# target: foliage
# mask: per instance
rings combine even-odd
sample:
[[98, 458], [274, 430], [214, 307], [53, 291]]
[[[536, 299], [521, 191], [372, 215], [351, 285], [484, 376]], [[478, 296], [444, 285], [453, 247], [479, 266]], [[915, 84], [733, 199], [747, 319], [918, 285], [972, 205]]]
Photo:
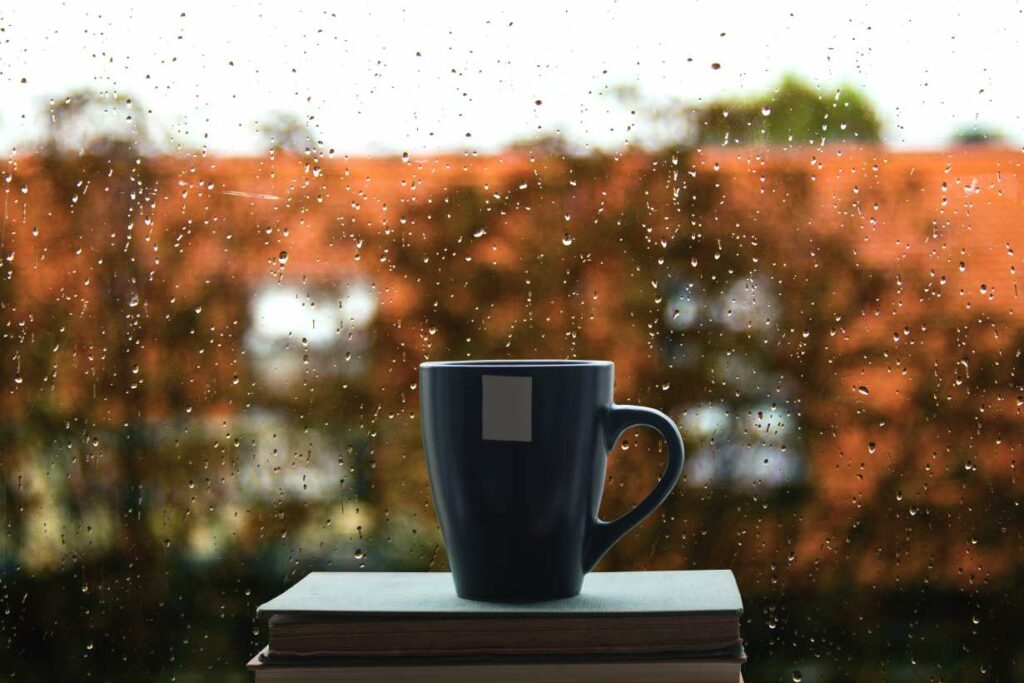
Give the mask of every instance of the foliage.
[[147, 111], [131, 97], [115, 92], [102, 92], [86, 89], [73, 92], [62, 98], [51, 99], [46, 111], [48, 126], [41, 146], [44, 155], [51, 158], [83, 154], [105, 159], [127, 159], [155, 151], [156, 143], [147, 122]]
[[951, 138], [952, 144], [970, 145], [1000, 144], [1005, 142], [1005, 135], [1000, 131], [994, 128], [980, 125], [972, 125], [959, 128], [954, 132]]
[[304, 119], [292, 114], [279, 112], [271, 115], [267, 121], [261, 123], [258, 128], [260, 134], [267, 149], [275, 152], [284, 151], [299, 154], [310, 154], [319, 151], [322, 145], [312, 127], [312, 119]]
[[[1015, 444], [1022, 442], [1019, 337], [1012, 315], [998, 308], [974, 309], [943, 293], [927, 260], [887, 258], [891, 235], [873, 230], [879, 206], [921, 214], [923, 239], [956, 227], [938, 204], [926, 204], [915, 174], [903, 182], [850, 158], [772, 165], [749, 152], [728, 172], [693, 150], [669, 149], [641, 154], [573, 155], [548, 140], [492, 161], [501, 171], [482, 175], [470, 155], [428, 162], [385, 160], [364, 167], [321, 157], [305, 132], [292, 139], [304, 153], [238, 162], [145, 156], [145, 120], [95, 140], [77, 117], [131, 110], [127, 102], [82, 97], [56, 111], [42, 156], [13, 162], [2, 191], [14, 221], [4, 223], [0, 300], [4, 597], [13, 672], [42, 671], [52, 657], [83, 677], [121, 660], [149, 670], [171, 658], [210, 662], [206, 635], [256, 647], [263, 636], [251, 634], [253, 603], [312, 568], [444, 568], [445, 562], [419, 447], [417, 364], [430, 358], [597, 357], [615, 360], [618, 402], [658, 406], [683, 423], [691, 465], [686, 480], [658, 513], [613, 549], [603, 569], [732, 566], [756, 608], [750, 617], [765, 650], [823, 656], [858, 630], [826, 618], [845, 611], [881, 621], [871, 605], [898, 597], [902, 615], [915, 613], [914, 596], [942, 592], [959, 612], [981, 604], [994, 615], [1021, 571]], [[796, 81], [762, 98], [709, 108], [693, 123], [713, 141], [877, 140], [878, 121], [858, 94], [844, 89], [831, 101]], [[659, 441], [636, 431], [611, 456], [603, 516], [619, 514], [651, 487], [660, 472]], [[251, 341], [262, 315], [252, 293], [267, 289], [291, 297], [303, 320], [331, 321], [328, 333], [285, 320], [282, 334], [264, 349]], [[165, 652], [152, 622], [167, 604], [187, 624], [199, 612], [230, 626], [228, 635], [208, 622]], [[380, 308], [365, 326], [349, 314], [314, 316], [323, 310], [343, 311], [357, 281], [371, 290]], [[67, 611], [84, 612], [72, 650], [45, 639]], [[855, 680], [881, 680], [885, 673], [838, 662]], [[109, 651], [81, 653], [120, 623]], [[989, 657], [1002, 675], [1013, 667], [1010, 649]], [[696, 424], [708, 408], [719, 418], [710, 430]], [[828, 632], [822, 641], [801, 625], [812, 622]]]
[[794, 75], [788, 75], [774, 88], [764, 94], [720, 99], [696, 106], [688, 118], [690, 131], [696, 145], [768, 143], [821, 145], [829, 142], [850, 141], [872, 143], [881, 140], [881, 118], [864, 93], [853, 86], [843, 85], [830, 92], [822, 92]]

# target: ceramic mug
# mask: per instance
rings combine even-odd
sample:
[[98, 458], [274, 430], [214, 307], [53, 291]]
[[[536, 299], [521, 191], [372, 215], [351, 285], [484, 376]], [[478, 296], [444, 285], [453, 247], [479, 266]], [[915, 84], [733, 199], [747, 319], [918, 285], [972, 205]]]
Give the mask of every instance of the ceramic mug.
[[[584, 576], [621, 537], [658, 507], [673, 489], [684, 467], [684, 445], [676, 424], [664, 414], [651, 408], [615, 405], [613, 401], [614, 364], [608, 361], [551, 360], [425, 362], [419, 367], [422, 432], [432, 492], [458, 595], [465, 598], [495, 601], [532, 601], [572, 597], [580, 592]], [[658, 484], [634, 509], [612, 522], [597, 517], [604, 486], [607, 456], [622, 433], [632, 426], [646, 426], [658, 430], [668, 445], [668, 463]]]

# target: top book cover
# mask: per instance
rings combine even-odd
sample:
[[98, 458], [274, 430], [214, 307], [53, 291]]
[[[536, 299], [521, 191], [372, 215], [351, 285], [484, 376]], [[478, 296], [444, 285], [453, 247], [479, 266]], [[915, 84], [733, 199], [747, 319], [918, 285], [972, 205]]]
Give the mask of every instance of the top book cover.
[[568, 599], [529, 603], [498, 603], [464, 600], [455, 595], [451, 574], [438, 572], [316, 572], [309, 574], [282, 594], [260, 606], [257, 612], [263, 616], [290, 614], [373, 616], [394, 615], [422, 616], [433, 615], [508, 616], [642, 614], [742, 613], [742, 600], [733, 573], [727, 570], [684, 571], [596, 572], [587, 575], [580, 595]]

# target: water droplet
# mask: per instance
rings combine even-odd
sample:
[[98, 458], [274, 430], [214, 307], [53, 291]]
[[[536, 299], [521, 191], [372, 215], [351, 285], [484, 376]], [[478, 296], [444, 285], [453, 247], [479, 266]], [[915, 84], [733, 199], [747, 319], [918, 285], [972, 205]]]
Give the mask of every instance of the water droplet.
[[362, 560], [366, 558], [366, 555], [362, 549], [356, 549], [353, 556], [355, 560]]
[[869, 395], [869, 389], [865, 386], [861, 386], [857, 387], [857, 390], [860, 394], [865, 395]]
[[803, 680], [802, 675], [798, 670], [793, 670], [791, 678], [794, 683], [799, 683]]
[[289, 256], [287, 251], [282, 250], [278, 256], [278, 260], [281, 265], [283, 265], [287, 263]]
[[573, 242], [573, 237], [569, 232], [565, 232], [562, 238], [562, 244], [566, 246], [570, 246]]
[[621, 445], [621, 450], [626, 451], [630, 449], [631, 445], [629, 441], [624, 439]]
[[435, 326], [430, 326], [428, 329], [428, 333], [431, 335], [435, 335], [437, 332], [437, 327]]
[[129, 299], [128, 303], [129, 307], [137, 307], [139, 304], [139, 298], [136, 293], [132, 293]]
[[770, 107], [766, 105], [762, 107], [761, 112], [763, 116], [767, 117], [771, 115], [771, 111], [772, 111]]
[[868, 450], [869, 454], [874, 454], [876, 450], [876, 442], [872, 441], [868, 443]]

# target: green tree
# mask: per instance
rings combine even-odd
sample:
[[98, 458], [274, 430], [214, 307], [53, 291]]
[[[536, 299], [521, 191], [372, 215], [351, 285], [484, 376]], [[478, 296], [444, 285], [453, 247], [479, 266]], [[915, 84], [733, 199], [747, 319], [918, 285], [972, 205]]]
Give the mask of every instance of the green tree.
[[881, 119], [874, 106], [863, 92], [851, 85], [841, 85], [830, 92], [818, 89], [796, 76], [787, 74], [778, 85], [767, 92], [750, 96], [728, 97], [711, 101], [693, 108], [686, 117], [688, 134], [696, 145], [744, 144], [757, 143], [780, 144], [820, 144], [839, 141], [878, 142], [881, 138]]
[[974, 124], [962, 127], [956, 130], [951, 137], [952, 143], [956, 145], [984, 145], [999, 144], [1005, 142], [1005, 135], [996, 128], [983, 125]]

